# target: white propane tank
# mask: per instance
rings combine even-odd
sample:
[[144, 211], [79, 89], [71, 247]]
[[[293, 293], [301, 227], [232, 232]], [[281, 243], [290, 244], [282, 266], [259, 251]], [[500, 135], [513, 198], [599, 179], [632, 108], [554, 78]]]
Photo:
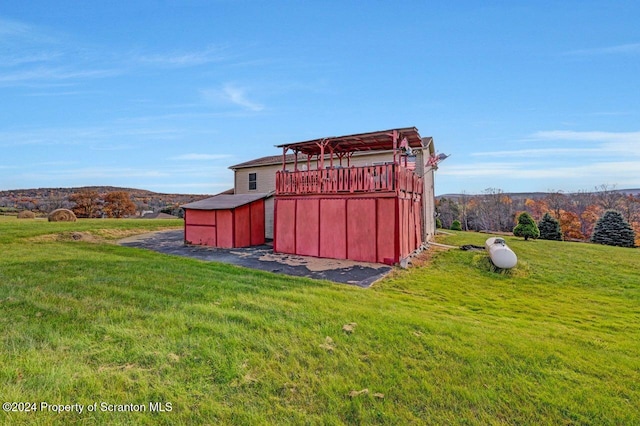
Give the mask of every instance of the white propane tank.
[[505, 239], [498, 237], [491, 237], [485, 241], [485, 247], [489, 253], [492, 262], [497, 268], [508, 269], [515, 267], [517, 263], [517, 256], [506, 244]]

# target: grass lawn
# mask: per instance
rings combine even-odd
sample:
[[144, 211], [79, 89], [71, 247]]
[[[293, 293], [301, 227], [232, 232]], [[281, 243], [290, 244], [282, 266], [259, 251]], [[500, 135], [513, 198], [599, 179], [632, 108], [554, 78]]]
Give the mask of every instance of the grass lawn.
[[[181, 221], [135, 220], [80, 220], [74, 224], [0, 218], [0, 398], [2, 402], [35, 403], [36, 412], [0, 412], [0, 422], [18, 424], [477, 424], [640, 424], [640, 249], [506, 238], [521, 262], [508, 275], [488, 271], [485, 254], [458, 250], [431, 252], [424, 266], [391, 273], [390, 277], [368, 289], [273, 274], [112, 245], [113, 238], [166, 226], [181, 227]], [[483, 244], [487, 235], [459, 232], [441, 239], [444, 244]], [[55, 412], [40, 403], [83, 406], [83, 412]], [[72, 231], [96, 237], [73, 241]], [[146, 411], [132, 412], [109, 411], [133, 408]]]

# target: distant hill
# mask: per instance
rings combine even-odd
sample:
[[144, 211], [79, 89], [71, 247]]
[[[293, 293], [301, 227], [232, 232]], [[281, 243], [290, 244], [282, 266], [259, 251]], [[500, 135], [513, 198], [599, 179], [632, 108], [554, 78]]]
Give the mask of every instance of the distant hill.
[[159, 212], [166, 209], [175, 209], [181, 205], [206, 198], [211, 195], [181, 194], [174, 194], [158, 193], [142, 189], [107, 186], [86, 186], [84, 187], [60, 188], [44, 188], [22, 189], [0, 191], [0, 207], [33, 210], [38, 210], [44, 212], [52, 211], [56, 208], [70, 208], [72, 204], [69, 200], [69, 196], [76, 193], [89, 190], [104, 195], [110, 192], [121, 191], [129, 193], [132, 201], [136, 204], [139, 212]]

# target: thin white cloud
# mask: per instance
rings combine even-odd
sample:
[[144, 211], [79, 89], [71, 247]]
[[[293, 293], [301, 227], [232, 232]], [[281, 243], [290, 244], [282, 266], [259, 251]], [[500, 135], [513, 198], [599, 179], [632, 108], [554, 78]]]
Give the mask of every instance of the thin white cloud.
[[216, 189], [216, 193], [220, 191], [220, 189], [224, 189], [233, 188], [233, 182], [222, 183], [206, 182], [188, 182], [184, 183], [162, 183], [146, 185], [146, 188], [153, 189], [166, 188], [170, 188], [174, 190], [183, 190], [192, 188], [196, 189]]
[[9, 20], [0, 17], [0, 36], [6, 36], [8, 35], [13, 36], [21, 34], [28, 32], [29, 27], [25, 24], [20, 22]]
[[530, 181], [551, 179], [576, 180], [588, 178], [594, 178], [628, 182], [633, 180], [636, 185], [640, 185], [640, 178], [637, 171], [640, 170], [640, 161], [610, 161], [606, 162], [595, 162], [572, 166], [562, 164], [541, 162], [533, 164], [523, 162], [503, 163], [487, 163], [481, 162], [462, 165], [449, 165], [438, 170], [438, 175], [472, 179], [488, 177], [495, 179], [501, 178], [506, 182], [514, 180], [525, 180]]
[[34, 42], [50, 42], [54, 40], [51, 36], [45, 34], [35, 26], [19, 21], [4, 18], [0, 18], [0, 39], [5, 42], [18, 40]]
[[82, 79], [101, 78], [109, 77], [117, 75], [122, 72], [115, 69], [95, 69], [79, 70], [67, 69], [60, 67], [40, 67], [35, 69], [21, 70], [8, 73], [0, 74], [0, 85], [14, 84], [28, 82], [68, 80]]
[[201, 51], [183, 52], [175, 52], [160, 54], [146, 54], [135, 56], [137, 61], [144, 64], [157, 65], [171, 67], [188, 67], [201, 65], [214, 62], [220, 62], [229, 59], [223, 54], [224, 49], [222, 48], [213, 47]]
[[94, 46], [89, 47], [63, 34], [57, 34], [52, 30], [16, 21], [12, 21], [0, 18], [0, 87], [43, 85], [56, 85], [62, 82], [78, 83], [88, 79], [104, 78], [122, 74], [126, 68], [114, 69], [114, 61], [104, 60], [108, 53]]
[[625, 54], [623, 55], [634, 54], [640, 54], [640, 43], [630, 43], [626, 44], [622, 44], [618, 45], [594, 48], [581, 49], [565, 52], [566, 55], [571, 56], [584, 56], [607, 55], [618, 55]]
[[592, 131], [584, 131], [553, 130], [549, 131], [539, 131], [531, 135], [531, 140], [554, 140], [577, 141], [604, 142], [618, 142], [629, 141], [640, 142], [640, 132], [614, 132]]
[[172, 160], [182, 160], [193, 161], [210, 160], [214, 160], [230, 158], [232, 155], [224, 154], [200, 154], [193, 153], [189, 154], [185, 154], [169, 158]]
[[[97, 150], [114, 150], [127, 149], [135, 147], [135, 143], [141, 141], [162, 141], [180, 139], [185, 131], [177, 128], [158, 127], [120, 126], [97, 127], [60, 128], [52, 127], [29, 129], [21, 131], [14, 131], [0, 132], [0, 147], [31, 146], [84, 145]], [[131, 142], [125, 143], [114, 143], [113, 141], [124, 139]]]
[[22, 96], [29, 97], [52, 97], [71, 96], [75, 96], [94, 95], [102, 92], [96, 91], [51, 91], [49, 92], [42, 92], [26, 93]]
[[[601, 158], [610, 155], [621, 155], [630, 156], [640, 155], [640, 132], [616, 132], [557, 130], [548, 130], [533, 133], [522, 140], [526, 142], [541, 142], [545, 145], [540, 148], [528, 148], [494, 151], [484, 151], [471, 153], [472, 157], [506, 158], [510, 157], [537, 158], [547, 158], [575, 156], [597, 156]], [[572, 142], [573, 147], [560, 146], [548, 147], [548, 142], [555, 142], [559, 143]]]
[[493, 158], [504, 157], [543, 157], [563, 155], [590, 154], [602, 154], [602, 149], [598, 148], [542, 148], [538, 149], [532, 149], [510, 150], [479, 152], [472, 153], [469, 155], [476, 157], [489, 157]]
[[172, 176], [168, 173], [156, 170], [149, 170], [134, 168], [100, 167], [88, 167], [84, 168], [70, 169], [49, 170], [45, 172], [30, 172], [28, 176], [29, 180], [47, 180], [52, 181], [86, 179], [96, 179], [94, 178], [107, 179], [116, 177], [119, 178], [160, 178]]
[[258, 112], [264, 110], [264, 105], [263, 105], [248, 98], [247, 94], [248, 90], [246, 87], [241, 87], [227, 82], [221, 89], [203, 90], [202, 93], [206, 100], [226, 104], [233, 104], [254, 112]]
[[0, 67], [7, 68], [14, 67], [26, 64], [46, 62], [51, 61], [58, 58], [62, 56], [62, 53], [58, 52], [35, 52], [37, 53], [15, 54], [17, 53], [0, 55]]
[[534, 133], [528, 140], [564, 142], [563, 141], [587, 143], [594, 144], [593, 149], [599, 151], [601, 155], [616, 154], [621, 154], [627, 156], [640, 156], [640, 132], [614, 132], [592, 131], [577, 131], [553, 130], [551, 131], [542, 131]]

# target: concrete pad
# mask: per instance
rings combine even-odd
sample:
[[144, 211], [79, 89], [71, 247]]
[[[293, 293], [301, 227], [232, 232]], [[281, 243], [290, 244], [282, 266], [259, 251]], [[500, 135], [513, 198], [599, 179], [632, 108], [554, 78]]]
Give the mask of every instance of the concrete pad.
[[201, 246], [184, 245], [184, 230], [171, 230], [154, 232], [121, 239], [118, 243], [123, 246], [143, 248], [167, 254], [189, 257], [207, 261], [213, 261], [232, 264], [249, 268], [295, 276], [326, 280], [335, 282], [367, 287], [387, 275], [392, 270], [390, 266], [381, 264], [322, 258], [275, 253], [270, 245], [264, 245], [246, 248], [225, 249]]

